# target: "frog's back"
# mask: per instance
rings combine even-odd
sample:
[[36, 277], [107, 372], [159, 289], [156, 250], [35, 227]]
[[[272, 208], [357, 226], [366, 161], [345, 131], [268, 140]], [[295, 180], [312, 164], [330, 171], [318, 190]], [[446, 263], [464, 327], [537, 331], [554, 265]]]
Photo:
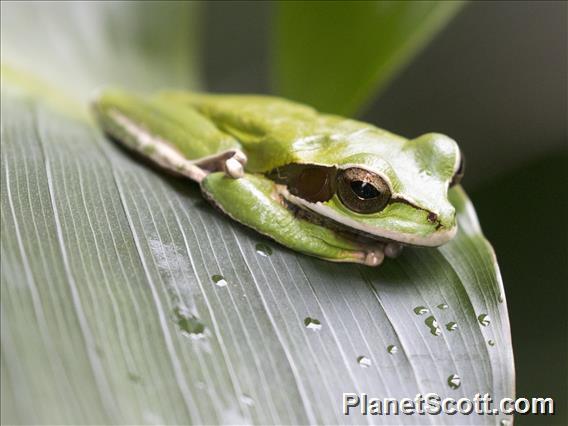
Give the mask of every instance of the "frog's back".
[[[247, 169], [254, 172], [264, 172], [286, 164], [295, 163], [316, 163], [331, 164], [336, 162], [335, 158], [345, 158], [346, 151], [356, 152], [364, 147], [368, 150], [367, 137], [372, 132], [372, 137], [381, 139], [387, 144], [380, 144], [382, 149], [400, 149], [405, 139], [365, 123], [333, 115], [321, 114], [313, 108], [302, 104], [271, 96], [195, 94], [187, 92], [165, 92], [159, 95], [177, 104], [182, 103], [193, 108], [208, 118], [222, 131], [236, 138], [241, 144], [249, 159]], [[365, 138], [361, 137], [364, 132]]]

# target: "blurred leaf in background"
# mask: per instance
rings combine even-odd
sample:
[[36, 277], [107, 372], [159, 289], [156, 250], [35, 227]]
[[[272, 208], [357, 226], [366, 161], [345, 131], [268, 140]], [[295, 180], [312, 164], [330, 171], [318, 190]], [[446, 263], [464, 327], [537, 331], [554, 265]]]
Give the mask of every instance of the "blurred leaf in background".
[[272, 55], [274, 60], [273, 71], [276, 93], [292, 99], [310, 104], [322, 111], [344, 115], [352, 115], [368, 104], [374, 95], [381, 90], [402, 66], [450, 19], [463, 4], [458, 1], [413, 1], [355, 2], [347, 1], [325, 2], [291, 2], [278, 2], [276, 13], [276, 43]]

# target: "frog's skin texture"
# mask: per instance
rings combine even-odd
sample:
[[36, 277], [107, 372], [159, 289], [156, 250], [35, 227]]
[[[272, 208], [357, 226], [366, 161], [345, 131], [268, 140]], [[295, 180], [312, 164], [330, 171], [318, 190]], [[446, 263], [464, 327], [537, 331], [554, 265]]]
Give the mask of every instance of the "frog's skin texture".
[[363, 122], [320, 113], [310, 107], [275, 97], [246, 95], [218, 95], [183, 92], [162, 92], [147, 97], [119, 90], [105, 90], [94, 101], [94, 109], [102, 127], [107, 134], [165, 168], [198, 182], [205, 197], [227, 215], [286, 246], [303, 253], [332, 261], [379, 265], [385, 256], [396, 257], [404, 245], [435, 247], [445, 243], [455, 235], [457, 228], [454, 208], [448, 200], [448, 188], [459, 180], [463, 172], [463, 160], [456, 142], [443, 134], [431, 133], [409, 140]]

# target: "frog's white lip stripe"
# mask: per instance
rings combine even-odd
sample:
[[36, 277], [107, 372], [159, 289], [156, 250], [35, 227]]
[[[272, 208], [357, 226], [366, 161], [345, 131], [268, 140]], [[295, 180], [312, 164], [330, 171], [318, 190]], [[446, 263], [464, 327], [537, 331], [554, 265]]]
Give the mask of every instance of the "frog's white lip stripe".
[[447, 230], [442, 231], [438, 231], [428, 236], [413, 235], [394, 232], [383, 228], [372, 227], [356, 221], [352, 219], [341, 215], [329, 207], [321, 203], [311, 203], [299, 197], [290, 194], [286, 189], [282, 188], [281, 193], [286, 199], [296, 205], [304, 207], [322, 216], [326, 217], [349, 227], [363, 232], [372, 235], [404, 244], [431, 247], [437, 247], [447, 242], [454, 237], [457, 231], [457, 226]]

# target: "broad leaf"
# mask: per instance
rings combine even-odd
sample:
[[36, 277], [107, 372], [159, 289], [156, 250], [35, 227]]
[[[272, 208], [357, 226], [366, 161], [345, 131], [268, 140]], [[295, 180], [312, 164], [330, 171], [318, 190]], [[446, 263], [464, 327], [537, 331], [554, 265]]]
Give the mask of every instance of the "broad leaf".
[[[513, 394], [513, 366], [507, 309], [493, 251], [481, 233], [473, 208], [461, 189], [452, 190], [452, 200], [459, 212], [460, 233], [441, 249], [407, 249], [402, 256], [376, 269], [324, 262], [296, 254], [227, 219], [204, 202], [194, 184], [172, 178], [141, 163], [106, 139], [86, 117], [87, 82], [71, 88], [67, 95], [85, 110], [79, 114], [57, 95], [74, 65], [98, 58], [81, 50], [81, 58], [66, 64], [56, 53], [48, 66], [61, 71], [50, 75], [31, 62], [4, 63], [11, 71], [2, 85], [2, 193], [1, 206], [2, 423], [255, 423], [454, 423], [465, 424], [496, 423], [493, 416], [436, 416], [366, 417], [342, 414], [341, 400], [343, 392], [365, 392], [374, 397], [414, 397], [418, 392], [458, 398], [486, 392], [496, 399]], [[131, 21], [152, 10], [123, 3], [123, 13], [113, 13], [113, 24], [88, 27], [89, 36], [96, 40], [117, 39], [148, 36]], [[81, 41], [81, 27], [69, 26], [66, 7], [59, 14], [39, 16], [38, 26], [56, 27]], [[149, 62], [147, 86], [140, 80], [141, 89], [182, 84], [176, 75], [162, 74], [164, 63], [155, 69]], [[163, 61], [192, 61], [191, 49], [163, 43], [159, 52]], [[98, 84], [116, 81], [84, 66], [82, 79]], [[113, 42], [99, 47], [112, 68]], [[169, 22], [157, 19], [153, 35], [168, 31]], [[13, 12], [3, 5], [3, 19]], [[183, 11], [187, 3], [174, 3]]]
[[346, 115], [354, 114], [370, 101], [375, 93], [384, 87], [394, 75], [455, 13], [463, 4], [457, 1], [367, 1], [363, 2], [341, 1], [319, 1], [315, 2], [279, 2], [276, 20], [275, 48], [273, 54], [275, 65], [273, 69], [276, 93], [314, 106], [323, 111]]

